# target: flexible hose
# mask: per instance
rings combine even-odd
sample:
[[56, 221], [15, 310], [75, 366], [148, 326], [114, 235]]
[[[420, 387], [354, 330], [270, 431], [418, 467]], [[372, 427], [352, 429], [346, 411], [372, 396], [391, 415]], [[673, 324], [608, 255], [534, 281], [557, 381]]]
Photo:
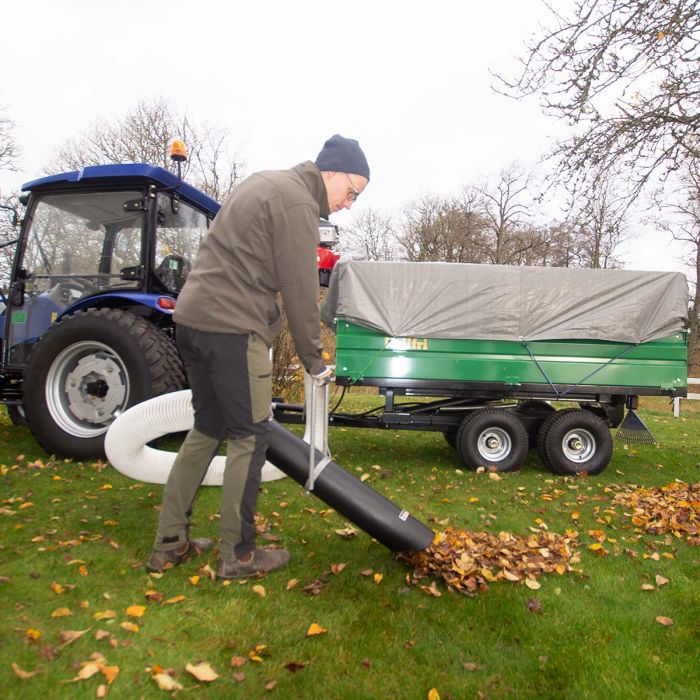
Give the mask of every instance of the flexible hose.
[[[113, 466], [127, 477], [148, 483], [165, 484], [177, 453], [149, 447], [147, 443], [167, 434], [188, 431], [193, 427], [194, 417], [189, 389], [156, 397], [137, 405], [120, 415], [109, 428], [105, 440], [105, 451], [108, 459]], [[226, 457], [217, 455], [212, 461], [203, 481], [203, 485], [222, 486]], [[262, 469], [262, 481], [270, 481], [282, 478], [285, 474], [267, 461]]]

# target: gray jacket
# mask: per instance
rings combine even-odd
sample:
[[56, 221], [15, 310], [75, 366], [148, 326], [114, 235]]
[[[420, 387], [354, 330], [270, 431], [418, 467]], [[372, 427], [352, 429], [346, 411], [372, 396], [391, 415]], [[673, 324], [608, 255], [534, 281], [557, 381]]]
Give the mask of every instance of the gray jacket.
[[322, 355], [318, 304], [319, 284], [316, 259], [319, 240], [319, 217], [327, 218], [329, 212], [326, 189], [320, 171], [310, 160], [288, 170], [259, 172], [245, 179], [226, 200], [213, 222], [198, 251], [194, 265], [178, 298], [174, 314], [176, 323], [205, 331], [228, 333], [256, 333], [271, 345], [282, 326], [281, 314], [276, 298], [280, 291], [284, 304], [289, 328], [302, 364], [312, 374], [320, 372], [325, 364]]

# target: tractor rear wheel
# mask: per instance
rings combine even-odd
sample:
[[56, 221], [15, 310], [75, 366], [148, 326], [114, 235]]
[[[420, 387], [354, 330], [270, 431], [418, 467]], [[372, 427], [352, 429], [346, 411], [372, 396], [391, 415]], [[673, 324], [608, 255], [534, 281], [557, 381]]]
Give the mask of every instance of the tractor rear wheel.
[[112, 421], [129, 407], [153, 397], [182, 388], [185, 383], [184, 371], [175, 346], [165, 334], [143, 318], [123, 310], [102, 308], [78, 312], [59, 321], [38, 341], [29, 361], [24, 382], [24, 402], [28, 426], [40, 445], [50, 454], [84, 460], [104, 457], [104, 436]]

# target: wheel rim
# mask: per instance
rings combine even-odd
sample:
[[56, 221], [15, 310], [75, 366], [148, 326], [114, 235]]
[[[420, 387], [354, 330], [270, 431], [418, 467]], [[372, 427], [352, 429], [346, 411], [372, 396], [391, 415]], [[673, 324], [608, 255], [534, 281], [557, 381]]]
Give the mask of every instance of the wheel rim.
[[589, 460], [596, 452], [596, 440], [592, 433], [587, 430], [580, 428], [568, 431], [564, 436], [562, 440], [562, 451], [565, 457], [572, 462], [577, 463], [583, 463]]
[[56, 424], [67, 433], [82, 438], [93, 437], [104, 433], [111, 422], [124, 410], [129, 398], [129, 381], [125, 364], [118, 354], [107, 345], [93, 341], [83, 341], [65, 348], [53, 361], [46, 378], [46, 398], [48, 410]]
[[477, 440], [477, 448], [481, 457], [487, 461], [492, 462], [499, 462], [509, 456], [512, 450], [512, 441], [510, 435], [506, 430], [496, 427], [489, 427], [480, 433]]

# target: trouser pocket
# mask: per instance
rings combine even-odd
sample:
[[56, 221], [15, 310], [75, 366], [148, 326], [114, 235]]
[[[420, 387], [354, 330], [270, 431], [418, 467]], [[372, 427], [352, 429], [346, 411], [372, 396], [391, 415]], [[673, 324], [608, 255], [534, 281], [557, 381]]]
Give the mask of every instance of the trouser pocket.
[[250, 333], [248, 340], [247, 358], [251, 403], [251, 413], [253, 424], [266, 420], [270, 414], [270, 407], [272, 396], [272, 362], [270, 348], [264, 340], [256, 334]]

